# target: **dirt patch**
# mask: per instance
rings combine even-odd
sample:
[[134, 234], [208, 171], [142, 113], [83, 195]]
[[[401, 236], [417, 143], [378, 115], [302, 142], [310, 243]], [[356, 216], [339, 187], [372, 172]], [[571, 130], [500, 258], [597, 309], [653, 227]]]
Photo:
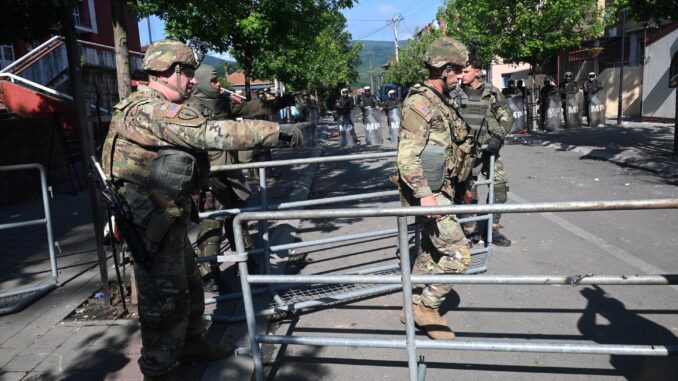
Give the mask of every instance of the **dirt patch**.
[[109, 284], [111, 295], [111, 301], [110, 305], [106, 305], [102, 289], [96, 291], [68, 315], [63, 321], [76, 322], [102, 320], [137, 319], [138, 315], [137, 306], [131, 304], [131, 288], [129, 282], [125, 283], [123, 288], [125, 304], [127, 311], [123, 306], [119, 283], [112, 280]]

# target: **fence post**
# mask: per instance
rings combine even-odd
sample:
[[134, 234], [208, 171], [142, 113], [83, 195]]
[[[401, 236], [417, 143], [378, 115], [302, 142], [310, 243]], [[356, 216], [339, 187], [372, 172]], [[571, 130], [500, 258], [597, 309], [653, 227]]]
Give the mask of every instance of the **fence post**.
[[407, 345], [409, 377], [410, 381], [417, 381], [418, 377], [415, 337], [413, 312], [412, 291], [411, 278], [410, 280], [411, 271], [407, 223], [407, 217], [397, 217], [398, 225], [398, 235], [400, 251], [401, 275], [403, 290], [403, 304], [405, 312], [406, 324], [406, 341]]

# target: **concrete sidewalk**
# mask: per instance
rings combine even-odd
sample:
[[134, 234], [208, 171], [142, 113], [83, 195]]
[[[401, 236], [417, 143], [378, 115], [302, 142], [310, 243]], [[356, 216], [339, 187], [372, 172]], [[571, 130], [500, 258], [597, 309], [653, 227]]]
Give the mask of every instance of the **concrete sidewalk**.
[[528, 135], [510, 135], [508, 142], [532, 145], [536, 144], [564, 151], [572, 151], [580, 153], [586, 158], [610, 161], [620, 165], [652, 171], [667, 177], [678, 177], [678, 156], [673, 156], [675, 128], [673, 124], [649, 123], [624, 121], [621, 127], [617, 126], [613, 120], [608, 119], [605, 127], [596, 128], [584, 127], [578, 129], [560, 130], [552, 133], [540, 132], [532, 132]]

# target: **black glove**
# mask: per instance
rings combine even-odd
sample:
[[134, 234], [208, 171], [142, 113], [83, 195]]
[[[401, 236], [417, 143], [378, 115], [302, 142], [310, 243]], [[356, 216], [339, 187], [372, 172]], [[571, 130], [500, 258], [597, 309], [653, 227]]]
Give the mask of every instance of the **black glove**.
[[496, 134], [492, 134], [492, 135], [487, 144], [485, 151], [486, 154], [491, 155], [497, 155], [499, 152], [503, 144], [503, 140], [500, 136]]
[[303, 135], [301, 130], [297, 127], [292, 125], [286, 124], [281, 124], [280, 127], [279, 139], [287, 143], [287, 145], [291, 147], [295, 147], [303, 145]]

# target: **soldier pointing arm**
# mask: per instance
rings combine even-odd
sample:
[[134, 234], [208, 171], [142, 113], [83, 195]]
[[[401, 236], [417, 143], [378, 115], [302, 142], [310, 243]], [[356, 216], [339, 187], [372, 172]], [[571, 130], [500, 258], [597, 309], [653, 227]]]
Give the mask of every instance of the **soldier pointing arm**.
[[[191, 194], [196, 191], [201, 172], [196, 157], [198, 153], [215, 150], [230, 151], [273, 146], [281, 139], [297, 145], [301, 140], [301, 132], [293, 127], [280, 128], [276, 123], [261, 121], [208, 121], [195, 109], [183, 104], [195, 84], [194, 73], [198, 65], [192, 50], [180, 41], [162, 40], [151, 44], [145, 54], [142, 68], [149, 73], [149, 83], [116, 105], [102, 154], [102, 165], [106, 174], [130, 206], [134, 220], [134, 227], [139, 231], [152, 258], [148, 272], [135, 263], [135, 273], [139, 294], [139, 316], [143, 346], [139, 364], [145, 380], [167, 379], [177, 361], [213, 360], [230, 356], [234, 352], [229, 348], [211, 343], [203, 337], [204, 298], [201, 279], [187, 235], [187, 225], [194, 212]], [[153, 292], [152, 282], [158, 285], [163, 301]]]

